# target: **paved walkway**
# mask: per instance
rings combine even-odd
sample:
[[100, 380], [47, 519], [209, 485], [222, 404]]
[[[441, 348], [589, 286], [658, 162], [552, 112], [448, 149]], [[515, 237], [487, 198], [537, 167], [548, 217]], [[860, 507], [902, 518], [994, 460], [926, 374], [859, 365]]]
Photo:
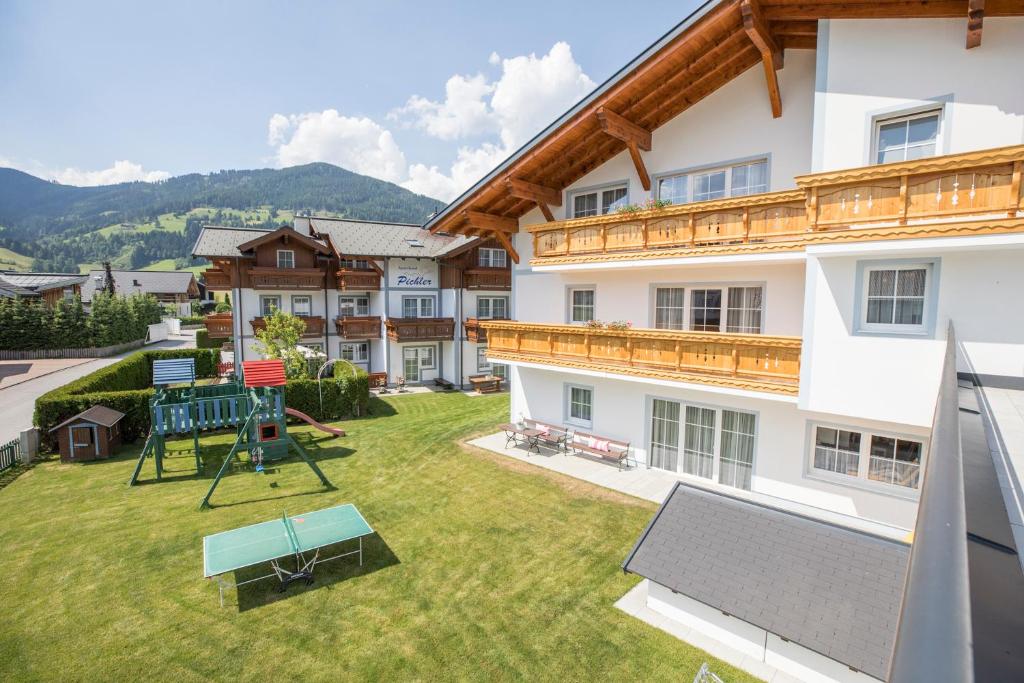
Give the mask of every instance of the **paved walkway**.
[[91, 362], [96, 359], [88, 358], [80, 359], [44, 359], [22, 360], [10, 360], [0, 361], [0, 389], [4, 389], [57, 371]]
[[22, 430], [32, 426], [32, 417], [36, 398], [51, 390], [142, 350], [185, 348], [195, 348], [195, 337], [193, 333], [176, 337], [132, 351], [106, 358], [94, 359], [68, 367], [9, 386], [0, 387], [0, 443], [5, 443], [17, 437]]

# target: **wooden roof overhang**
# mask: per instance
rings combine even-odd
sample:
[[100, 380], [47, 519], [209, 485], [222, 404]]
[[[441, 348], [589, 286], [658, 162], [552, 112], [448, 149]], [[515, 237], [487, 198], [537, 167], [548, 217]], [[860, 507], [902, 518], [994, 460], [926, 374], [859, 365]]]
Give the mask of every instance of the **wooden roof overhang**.
[[239, 252], [248, 252], [263, 244], [280, 239], [286, 243], [293, 239], [297, 242], [314, 251], [326, 256], [332, 255], [333, 250], [326, 245], [316, 241], [311, 237], [302, 234], [288, 226], [279, 228], [259, 237], [242, 244], [238, 246]]
[[982, 17], [1024, 15], [1024, 0], [712, 0], [701, 7], [426, 223], [431, 232], [493, 236], [518, 260], [508, 236], [518, 230], [518, 218], [538, 206], [549, 222], [554, 219], [548, 206], [561, 206], [563, 189], [624, 150], [628, 150], [646, 190], [649, 182], [641, 151], [650, 150], [652, 132], [760, 62], [765, 70], [767, 96], [774, 116], [782, 116], [784, 96], [780, 91], [775, 71], [784, 67], [783, 52], [788, 49], [816, 49], [818, 19], [867, 18], [964, 18], [967, 49], [980, 44]]

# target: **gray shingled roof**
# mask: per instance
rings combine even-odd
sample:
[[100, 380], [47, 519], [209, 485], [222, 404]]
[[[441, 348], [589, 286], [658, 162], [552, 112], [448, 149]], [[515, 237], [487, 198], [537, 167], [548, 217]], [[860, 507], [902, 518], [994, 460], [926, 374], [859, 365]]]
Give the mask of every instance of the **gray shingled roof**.
[[216, 226], [205, 226], [202, 230], [192, 251], [193, 256], [202, 257], [226, 257], [239, 255], [238, 246], [264, 235], [273, 230], [267, 229], [222, 227]]
[[87, 421], [107, 427], [111, 427], [125, 417], [125, 414], [103, 405], [95, 405], [82, 412], [66, 420], [49, 430], [51, 433], [65, 426], [70, 423], [80, 421]]
[[66, 287], [81, 283], [87, 279], [85, 275], [61, 273], [41, 273], [10, 271], [0, 271], [0, 282], [8, 289], [13, 291], [24, 290], [31, 292], [39, 292], [59, 287]]
[[[194, 279], [194, 275], [189, 271], [167, 271], [111, 270], [115, 283], [115, 290], [118, 294], [127, 295], [136, 293], [153, 294], [187, 294], [190, 282]], [[90, 302], [96, 289], [102, 286], [104, 275], [104, 270], [92, 270], [82, 286], [82, 301]]]
[[[317, 233], [328, 235], [335, 249], [343, 255], [362, 256], [425, 257], [431, 258], [440, 256], [464, 244], [471, 239], [464, 236], [453, 236], [433, 234], [417, 225], [380, 223], [376, 222], [314, 217], [310, 219], [311, 229]], [[417, 241], [423, 246], [413, 246]]]
[[889, 668], [910, 547], [893, 541], [681, 483], [671, 492], [624, 563], [622, 568], [884, 681]]

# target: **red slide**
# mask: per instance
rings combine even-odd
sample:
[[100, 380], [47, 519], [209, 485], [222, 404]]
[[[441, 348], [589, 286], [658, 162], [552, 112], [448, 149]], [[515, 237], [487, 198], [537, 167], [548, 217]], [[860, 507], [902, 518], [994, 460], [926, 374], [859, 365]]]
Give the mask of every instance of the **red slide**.
[[323, 432], [331, 434], [337, 437], [342, 437], [346, 435], [345, 431], [340, 429], [335, 428], [324, 425], [316, 421], [305, 413], [286, 407], [284, 412], [288, 415], [299, 419], [309, 424], [316, 429]]

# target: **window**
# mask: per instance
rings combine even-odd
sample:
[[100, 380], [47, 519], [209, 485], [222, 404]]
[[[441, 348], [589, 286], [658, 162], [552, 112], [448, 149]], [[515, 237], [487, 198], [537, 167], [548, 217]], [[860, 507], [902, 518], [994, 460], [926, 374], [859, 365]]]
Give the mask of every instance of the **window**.
[[590, 288], [570, 288], [569, 293], [569, 323], [585, 323], [595, 319], [595, 290]]
[[811, 470], [852, 482], [860, 481], [867, 485], [875, 481], [887, 487], [897, 487], [915, 490], [919, 488], [924, 446], [922, 442], [915, 439], [817, 424], [813, 429], [813, 449], [811, 457]]
[[422, 378], [422, 370], [434, 369], [436, 367], [435, 362], [435, 350], [433, 346], [420, 346], [416, 347], [407, 347], [403, 348], [403, 365], [404, 375], [407, 382], [419, 382]]
[[685, 473], [709, 479], [713, 478], [715, 420], [716, 414], [713, 409], [694, 406], [686, 406], [685, 415], [685, 431], [683, 469]]
[[507, 379], [508, 375], [508, 367], [507, 365], [495, 363], [491, 365], [491, 375], [505, 379]]
[[507, 264], [507, 255], [504, 249], [494, 248], [480, 248], [478, 251], [478, 265], [481, 267], [489, 267], [504, 268]]
[[693, 289], [691, 293], [691, 330], [696, 331], [717, 332], [721, 330], [722, 289]]
[[565, 422], [589, 428], [592, 424], [593, 390], [587, 387], [572, 385], [567, 385], [566, 398], [567, 402]]
[[339, 260], [339, 265], [341, 269], [345, 269], [366, 270], [370, 269], [369, 261], [365, 259], [347, 259], [343, 258]]
[[480, 319], [508, 319], [508, 297], [479, 297], [477, 300], [477, 317]]
[[762, 287], [728, 287], [728, 303], [726, 327], [726, 332], [750, 334], [760, 334], [762, 330]]
[[281, 310], [281, 297], [277, 295], [260, 295], [260, 311], [262, 317], [269, 317], [276, 310]]
[[477, 346], [477, 370], [480, 372], [489, 373], [491, 370], [491, 366], [487, 359], [487, 350], [486, 346]]
[[678, 462], [680, 427], [680, 403], [655, 398], [652, 402], [652, 416], [650, 462], [650, 466], [671, 471], [678, 471]]
[[408, 318], [430, 318], [434, 317], [434, 297], [403, 297], [402, 301], [403, 305], [403, 317]]
[[722, 419], [719, 474], [719, 483], [750, 491], [754, 456], [755, 426], [755, 416], [749, 413], [727, 410], [722, 410]]
[[658, 329], [665, 329], [680, 330], [684, 329], [684, 288], [680, 287], [659, 288], [655, 289], [655, 316], [654, 327]]
[[360, 316], [369, 316], [369, 296], [339, 296], [339, 314], [341, 317]]
[[932, 261], [888, 263], [870, 262], [860, 265], [858, 274], [861, 290], [857, 323], [860, 330], [866, 332], [925, 334], [932, 324], [935, 294], [937, 290], [933, 281], [938, 261]]
[[319, 354], [323, 354], [323, 344], [319, 342], [303, 342], [301, 345]]
[[294, 251], [290, 250], [277, 250], [277, 267], [290, 269], [295, 267], [295, 260]]
[[339, 358], [356, 363], [366, 363], [368, 360], [369, 351], [367, 342], [356, 343], [342, 342], [339, 348]]
[[744, 196], [768, 191], [769, 187], [767, 158], [726, 167], [660, 177], [656, 184], [657, 198], [676, 204], [710, 200], [733, 196]]
[[292, 313], [297, 316], [304, 317], [308, 317], [312, 315], [312, 300], [311, 296], [305, 295], [294, 295], [292, 298]]
[[878, 121], [876, 125], [875, 139], [876, 153], [876, 163], [885, 163], [911, 160], [934, 156], [937, 152], [940, 124], [940, 111], [929, 111]]
[[626, 204], [628, 194], [626, 186], [572, 195], [572, 217], [576, 218], [607, 214], [614, 211], [619, 207]]

